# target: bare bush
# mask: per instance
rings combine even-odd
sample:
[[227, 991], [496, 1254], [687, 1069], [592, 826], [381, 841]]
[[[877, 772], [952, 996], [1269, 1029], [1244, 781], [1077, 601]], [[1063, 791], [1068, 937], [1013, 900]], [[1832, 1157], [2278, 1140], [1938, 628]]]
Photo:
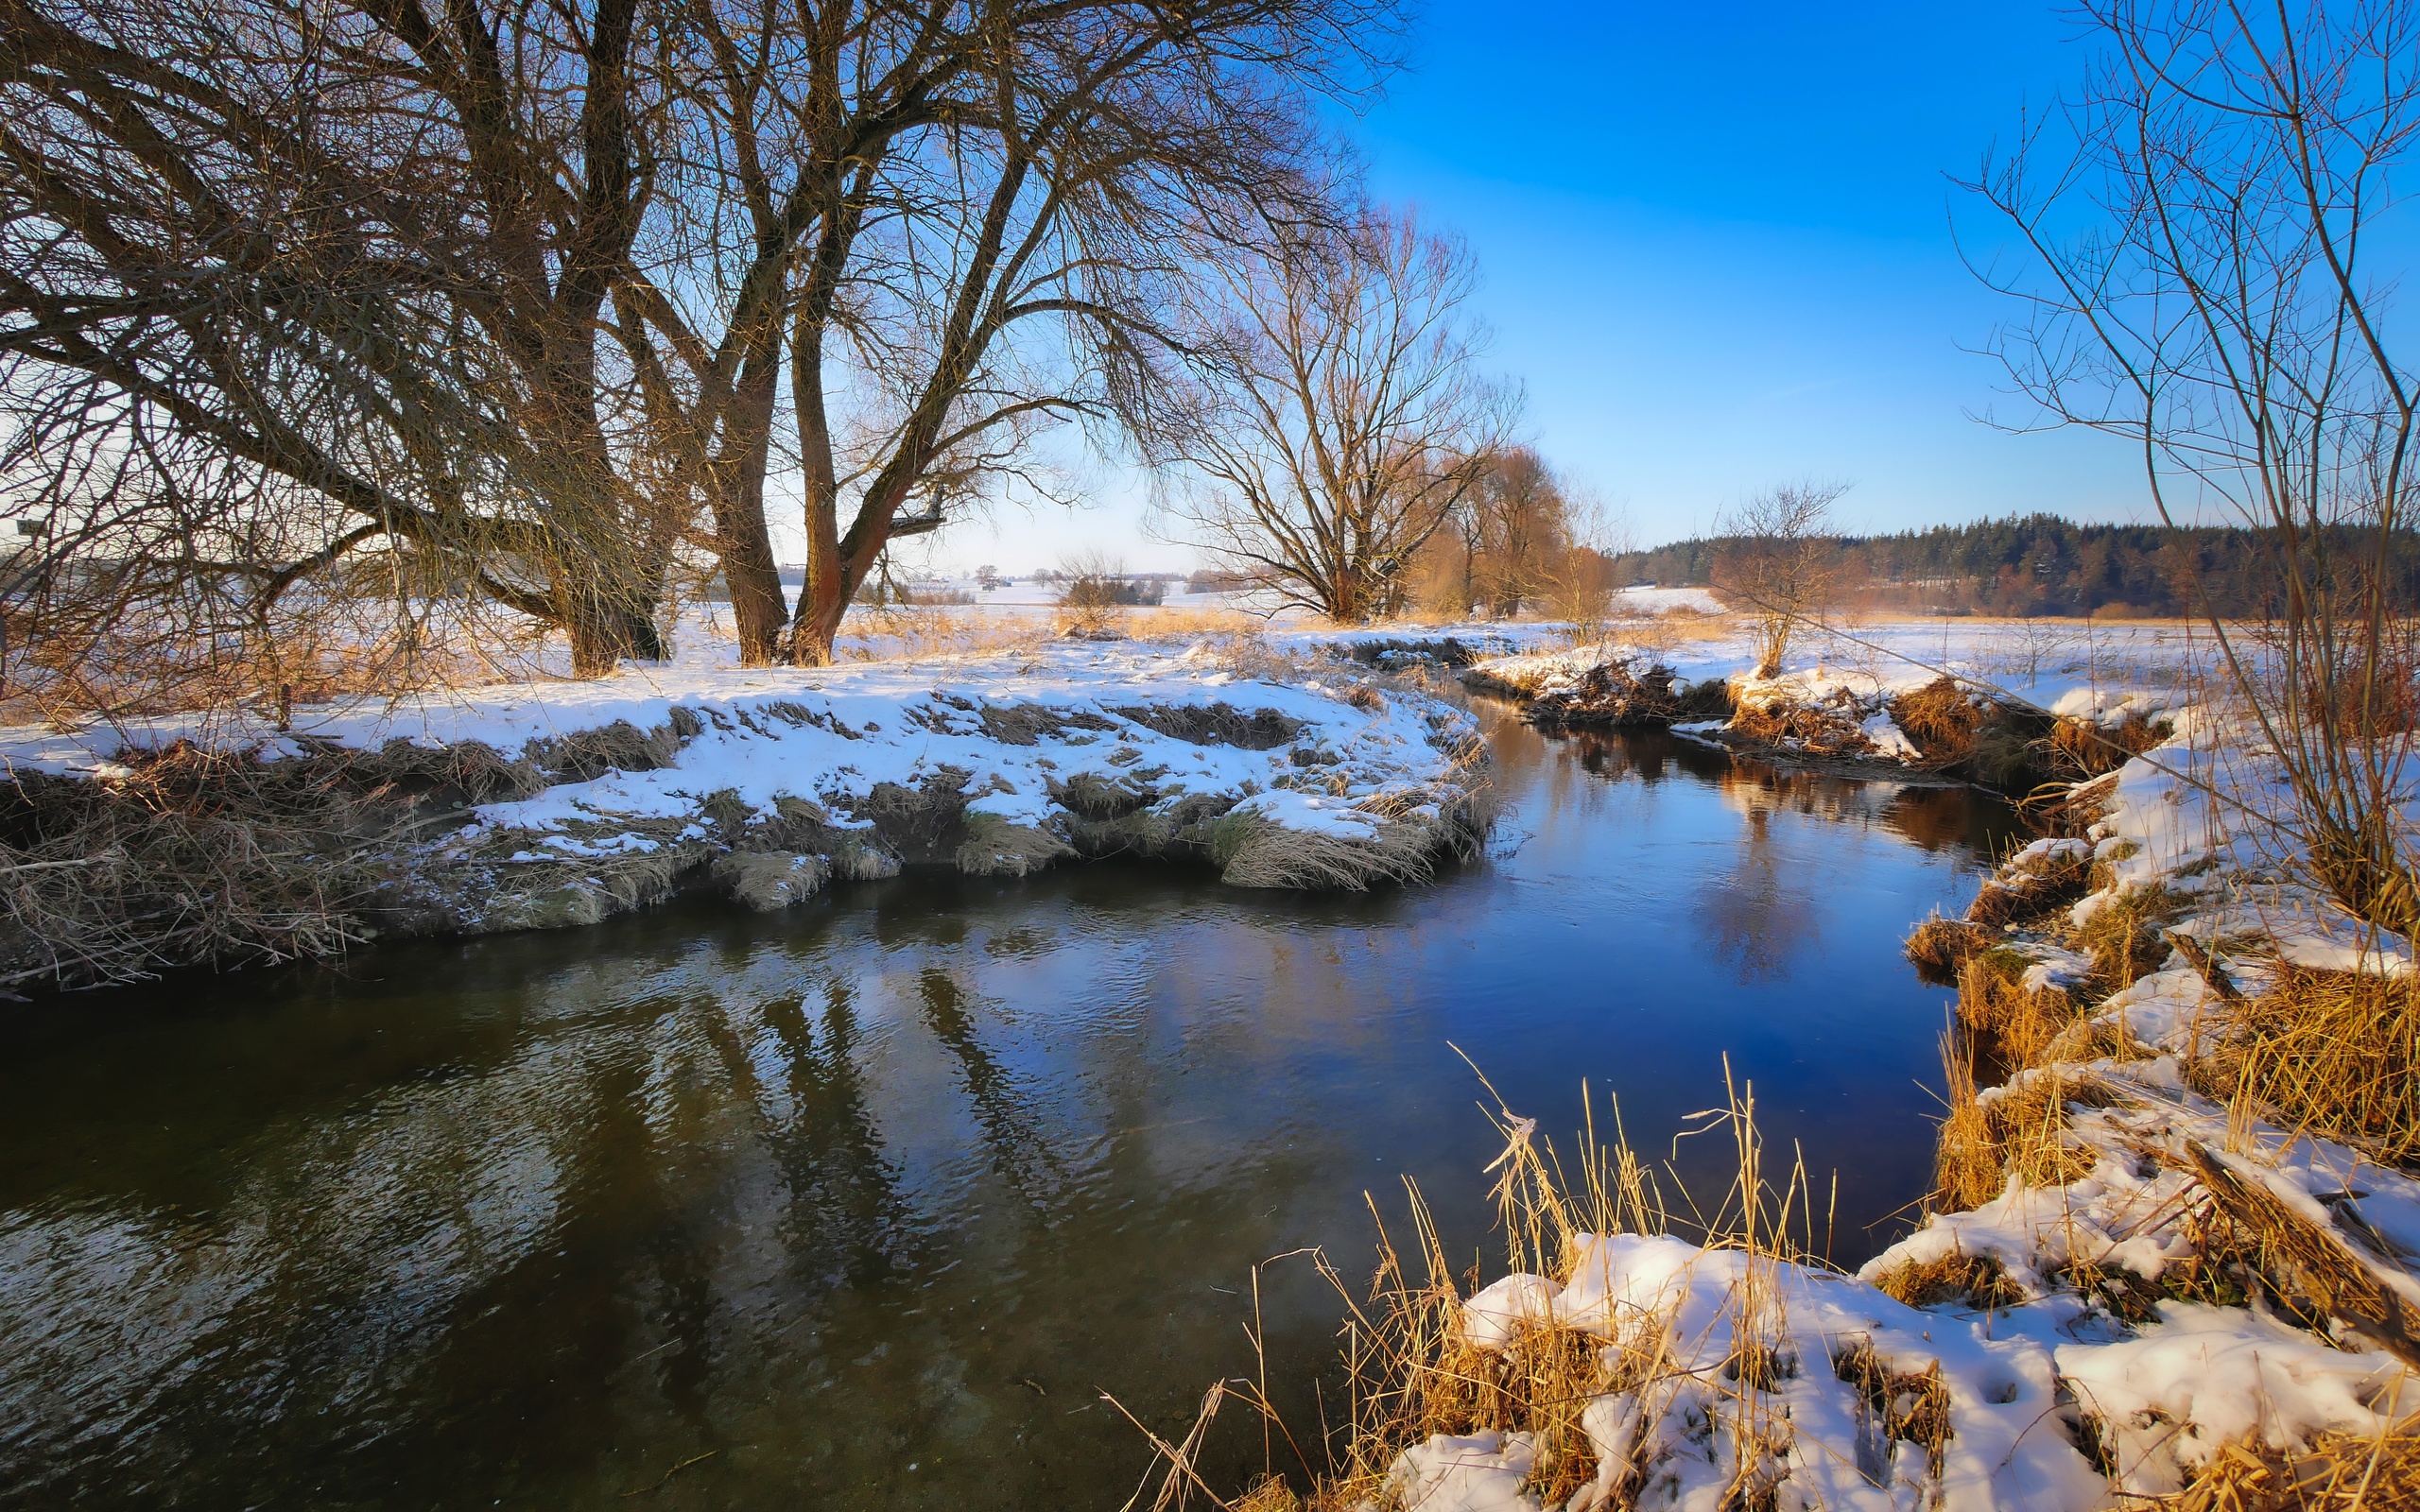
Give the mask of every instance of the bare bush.
[[2107, 431], [2139, 451], [2163, 522], [2205, 506], [2251, 530], [2271, 598], [2261, 635], [2245, 637], [2191, 562], [2184, 566], [2237, 696], [2275, 755], [2292, 797], [2290, 847], [2314, 881], [2371, 923], [2411, 937], [2420, 920], [2411, 837], [2396, 816], [2412, 749], [2409, 603], [2397, 553], [2410, 529], [2416, 393], [2407, 360], [2397, 358], [2377, 239], [2420, 128], [2420, 7], [2404, 0], [2353, 7], [2232, 8], [2193, 0], [2099, 0], [2083, 9], [2101, 51], [2083, 94], [1970, 184], [2014, 238], [2022, 264], [1993, 280], [2029, 310], [2001, 345], [2010, 371], [2054, 422]]
[[1736, 537], [1715, 565], [1714, 581], [1726, 599], [1748, 613], [1756, 678], [1775, 677], [1798, 630], [1828, 608], [1839, 584], [1830, 508], [1849, 485], [1808, 480], [1781, 486], [1750, 499], [1726, 515], [1717, 532]]

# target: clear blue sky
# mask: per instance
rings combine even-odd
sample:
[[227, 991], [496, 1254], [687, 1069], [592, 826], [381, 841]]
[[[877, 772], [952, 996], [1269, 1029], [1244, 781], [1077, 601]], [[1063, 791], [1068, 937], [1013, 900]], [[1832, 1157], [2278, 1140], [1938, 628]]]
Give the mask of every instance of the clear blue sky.
[[[2024, 416], [1993, 360], [1975, 354], [2005, 310], [1962, 265], [1950, 235], [1951, 172], [1969, 173], [1985, 148], [2081, 75], [2085, 58], [2073, 23], [2048, 0], [1961, 0], [1835, 6], [1759, 0], [1721, 5], [1432, 0], [1414, 43], [1412, 65], [1374, 111], [1345, 126], [1366, 152], [1374, 192], [1467, 237], [1478, 257], [1496, 368], [1527, 384], [1530, 434], [1550, 461], [1626, 512], [1642, 544], [1701, 533], [1725, 505], [1770, 484], [1806, 474], [1854, 481], [1840, 514], [1852, 527], [1880, 531], [2041, 508], [2094, 520], [2145, 515], [2135, 461], [2119, 443], [2082, 434], [2008, 436], [1968, 417], [1990, 407]], [[945, 559], [1046, 566], [1063, 543], [1099, 539], [1138, 567], [1187, 566], [1186, 554], [1144, 540], [1132, 503], [1107, 503], [1071, 517], [1011, 511], [945, 543]]]

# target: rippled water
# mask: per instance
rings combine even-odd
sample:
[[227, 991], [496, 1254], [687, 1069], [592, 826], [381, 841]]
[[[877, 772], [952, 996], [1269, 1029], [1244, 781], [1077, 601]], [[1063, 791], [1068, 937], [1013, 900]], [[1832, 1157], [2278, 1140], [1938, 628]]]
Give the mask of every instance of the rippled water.
[[[1485, 1243], [1479, 1167], [1495, 1153], [1460, 1046], [1547, 1132], [1577, 1125], [1582, 1079], [1616, 1093], [1632, 1139], [1659, 1157], [1685, 1114], [1721, 1099], [1722, 1055], [1755, 1088], [1768, 1143], [1839, 1178], [1834, 1255], [1860, 1259], [1926, 1184], [1944, 998], [1898, 961], [1896, 938], [1931, 905], [1959, 900], [2008, 817], [1980, 796], [1774, 774], [1663, 736], [1551, 741], [1494, 719], [1507, 808], [1495, 855], [1423, 888], [1352, 899], [1244, 893], [1170, 868], [1101, 863], [1012, 884], [916, 874], [761, 919], [701, 901], [581, 931], [381, 948], [336, 968], [210, 978], [43, 1005], [0, 1021], [0, 1504], [1115, 1507], [1145, 1466], [1141, 1437], [1097, 1399], [1106, 1389], [1155, 1426], [1182, 1424], [1210, 1380], [1248, 1371], [1253, 1262], [1317, 1243], [1357, 1278], [1371, 1253], [1366, 1191], [1393, 1217], [1416, 1174], [1461, 1255]], [[1334, 1300], [1298, 1261], [1270, 1271], [1264, 1298], [1274, 1388], [1307, 1425], [1309, 1381], [1333, 1349]], [[1234, 1423], [1213, 1447], [1218, 1469], [1258, 1466], [1260, 1436]]]

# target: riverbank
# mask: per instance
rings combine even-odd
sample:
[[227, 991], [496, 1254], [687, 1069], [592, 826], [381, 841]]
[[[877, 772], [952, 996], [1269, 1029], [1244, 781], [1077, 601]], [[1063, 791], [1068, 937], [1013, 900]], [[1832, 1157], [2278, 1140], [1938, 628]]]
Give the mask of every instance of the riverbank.
[[1791, 665], [1772, 678], [1755, 676], [1746, 635], [1727, 625], [1687, 643], [1655, 629], [1620, 627], [1599, 642], [1478, 659], [1460, 673], [1467, 685], [1515, 699], [1529, 721], [1550, 730], [1661, 728], [1764, 760], [1846, 774], [1934, 774], [2021, 796], [2045, 782], [2093, 777], [2166, 737], [2171, 713], [2193, 700], [2195, 644], [2187, 627], [2076, 627], [2053, 633], [2033, 623], [1961, 625], [1928, 622], [1806, 629]]
[[[1732, 1192], [1682, 1207], [1707, 1227], [1694, 1241], [1675, 1236], [1645, 1167], [1626, 1150], [1586, 1152], [1568, 1181], [1528, 1120], [1503, 1111], [1500, 1199], [1512, 1270], [1463, 1297], [1437, 1247], [1424, 1286], [1410, 1256], [1360, 1315], [1361, 1400], [1385, 1404], [1355, 1423], [1345, 1456], [1311, 1502], [1512, 1509], [1703, 1505], [2085, 1509], [2122, 1505], [2341, 1508], [2420, 1503], [2420, 1345], [2409, 1322], [2420, 1300], [2420, 1101], [2411, 1072], [2420, 983], [2404, 942], [2380, 939], [2305, 885], [2266, 816], [2284, 813], [2276, 774], [2246, 734], [2181, 710], [2163, 744], [2072, 791], [2049, 816], [2059, 832], [2010, 855], [1962, 920], [1926, 923], [1909, 954], [1960, 988], [1933, 1194], [1917, 1228], [1848, 1275], [1815, 1254], [1821, 1190], [1796, 1175], [1768, 1182], [1744, 1092], [1718, 1121], [1738, 1143], [1741, 1175]], [[1296, 1505], [1293, 1490], [1270, 1485], [1256, 1507]]]
[[121, 979], [176, 966], [320, 955], [367, 939], [590, 924], [702, 885], [754, 908], [784, 908], [829, 885], [933, 865], [973, 875], [1017, 875], [1075, 859], [1133, 853], [1206, 866], [1236, 886], [1351, 889], [1423, 877], [1439, 859], [1470, 852], [1483, 835], [1483, 746], [1468, 712], [1419, 686], [1333, 657], [1282, 654], [1254, 638], [1184, 642], [1046, 642], [1011, 650], [802, 670], [635, 666], [598, 681], [511, 683], [346, 708], [294, 708], [283, 730], [256, 717], [158, 719], [111, 730], [0, 731], [9, 772], [9, 929], [0, 942], [0, 987]]

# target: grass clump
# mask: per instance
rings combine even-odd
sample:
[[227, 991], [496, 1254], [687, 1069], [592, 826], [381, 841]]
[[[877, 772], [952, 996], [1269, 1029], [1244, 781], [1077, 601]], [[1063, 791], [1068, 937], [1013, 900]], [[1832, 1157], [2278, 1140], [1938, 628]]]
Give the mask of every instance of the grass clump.
[[2420, 1506], [2420, 1419], [2408, 1419], [2377, 1435], [2324, 1432], [2300, 1453], [2270, 1446], [2259, 1437], [2224, 1446], [2164, 1505], [2181, 1512], [2375, 1512]]
[[1924, 1371], [1893, 1371], [1875, 1352], [1870, 1342], [1860, 1340], [1842, 1352], [1835, 1363], [1837, 1377], [1856, 1388], [1873, 1428], [1884, 1442], [1910, 1442], [1925, 1452], [1931, 1475], [1940, 1476], [1945, 1445], [1954, 1435], [1950, 1420], [1950, 1396], [1937, 1359]]
[[2204, 1091], [2226, 1102], [2249, 1097], [2273, 1108], [2285, 1122], [2363, 1148], [2380, 1160], [2408, 1169], [2420, 1162], [2420, 979], [2385, 977], [2372, 972], [2322, 970], [2280, 962], [2272, 969], [2269, 990], [2233, 1006], [2231, 1033], [2192, 1072]]
[[1956, 985], [1961, 969], [1970, 956], [1986, 947], [1993, 936], [1987, 929], [1970, 922], [1944, 919], [1936, 913], [1919, 924], [1902, 945], [1906, 958], [1916, 967], [1921, 979], [1932, 986]]
[[1893, 722], [1918, 748], [1924, 765], [1944, 769], [1968, 762], [1976, 752], [1979, 734], [1986, 723], [1986, 713], [1956, 679], [1945, 676], [1891, 701], [1889, 708]]
[[1988, 1037], [2001, 1059], [2014, 1066], [2031, 1066], [2077, 1019], [2071, 994], [2058, 987], [2027, 988], [2023, 978], [2035, 962], [2007, 946], [1997, 946], [1968, 955], [1958, 971], [1960, 1018], [1970, 1029]]
[[369, 916], [395, 879], [379, 856], [380, 847], [415, 819], [415, 799], [372, 756], [337, 752], [271, 761], [181, 742], [155, 751], [124, 750], [111, 768], [83, 780], [27, 773], [0, 788], [0, 988], [38, 983], [63, 988], [142, 979], [177, 966], [273, 963], [333, 954], [370, 936]]
[[[1179, 1444], [1150, 1435], [1167, 1469], [1155, 1506], [1176, 1506], [1192, 1490], [1223, 1506], [1278, 1512], [1406, 1508], [1412, 1451], [1435, 1437], [1499, 1434], [1523, 1494], [1569, 1512], [1607, 1512], [1652, 1498], [1677, 1452], [1695, 1463], [1700, 1449], [1672, 1450], [1669, 1428], [1620, 1433], [1618, 1459], [1600, 1462], [1591, 1410], [1610, 1406], [1620, 1419], [1709, 1434], [1724, 1507], [1778, 1507], [1796, 1450], [1782, 1394], [1805, 1389], [1806, 1341], [1790, 1333], [1778, 1267], [1810, 1258], [1784, 1236], [1807, 1215], [1803, 1170], [1779, 1197], [1762, 1184], [1751, 1094], [1737, 1094], [1706, 1128], [1727, 1123], [1737, 1140], [1740, 1176], [1705, 1227], [1706, 1255], [1730, 1277], [1720, 1337], [1680, 1333], [1677, 1294], [1665, 1307], [1564, 1315], [1557, 1300], [1586, 1285], [1600, 1236], [1664, 1231], [1664, 1207], [1649, 1176], [1625, 1145], [1598, 1146], [1592, 1119], [1574, 1179], [1530, 1122], [1498, 1107], [1494, 1115], [1506, 1143], [1493, 1193], [1507, 1280], [1530, 1279], [1493, 1294], [1508, 1309], [1536, 1306], [1536, 1316], [1468, 1311], [1481, 1281], [1477, 1266], [1457, 1275], [1416, 1185], [1407, 1180], [1415, 1244], [1400, 1252], [1380, 1219], [1377, 1275], [1367, 1294], [1347, 1286], [1322, 1258], [1315, 1260], [1345, 1305], [1343, 1398], [1327, 1397], [1324, 1466], [1303, 1452], [1314, 1442], [1284, 1429], [1261, 1386], [1213, 1388], [1203, 1423], [1223, 1391], [1248, 1400], [1276, 1430], [1266, 1441], [1293, 1451], [1307, 1480], [1289, 1485], [1270, 1466], [1239, 1501], [1223, 1500], [1201, 1480], [1192, 1462], [1203, 1427]], [[1869, 1356], [1840, 1378], [1865, 1401], [1887, 1390], [1880, 1412], [1893, 1435], [1937, 1451], [1946, 1436], [1947, 1386], [1884, 1369]]]
[[1943, 1056], [1948, 1085], [1948, 1106], [1937, 1137], [1934, 1203], [1940, 1211], [1969, 1211], [1999, 1196], [2012, 1177], [2031, 1187], [2062, 1187], [2089, 1176], [2099, 1156], [2069, 1140], [2069, 1106], [2115, 1106], [2124, 1099], [2103, 1080], [2053, 1066], [2024, 1073], [1987, 1095], [1977, 1091], [1971, 1057], [1953, 1037], [1944, 1036]]
[[1955, 1304], [1984, 1312], [2014, 1307], [2029, 1299], [2026, 1289], [2007, 1275], [2001, 1263], [1993, 1257], [1954, 1251], [1927, 1262], [1912, 1262], [1893, 1268], [1877, 1279], [1876, 1284], [1882, 1292], [1911, 1307], [1926, 1308]]
[[2113, 992], [2159, 969], [2173, 949], [2164, 931], [2187, 909], [2187, 902], [2162, 885], [2153, 885], [2103, 895], [2082, 922], [2069, 930], [2069, 945], [2093, 958], [2096, 977]]
[[2168, 738], [2171, 729], [2166, 721], [2151, 721], [2138, 713], [2129, 712], [2120, 722], [2111, 727], [2067, 718], [2059, 719], [2046, 740], [2056, 767], [2083, 782], [2114, 772], [2132, 757], [2152, 749]]

